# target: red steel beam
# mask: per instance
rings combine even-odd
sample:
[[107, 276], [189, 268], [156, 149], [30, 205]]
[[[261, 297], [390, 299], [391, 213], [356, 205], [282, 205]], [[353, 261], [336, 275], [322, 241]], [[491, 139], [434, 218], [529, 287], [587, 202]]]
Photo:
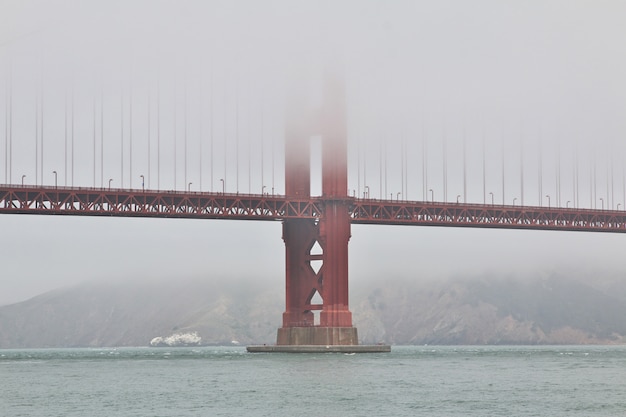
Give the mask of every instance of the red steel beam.
[[60, 187], [0, 186], [0, 213], [106, 216], [223, 219], [252, 220], [278, 220], [294, 218], [318, 218], [321, 213], [320, 202], [308, 198], [300, 199], [274, 195], [236, 194], [163, 191], [150, 191], [92, 188]]
[[[297, 198], [278, 195], [234, 194], [140, 190], [131, 190], [92, 188], [0, 185], [0, 214], [86, 215], [93, 216], [226, 219], [251, 220], [320, 219], [325, 211], [326, 202], [324, 197]], [[626, 211], [492, 205], [361, 199], [346, 197], [344, 201], [352, 224], [374, 224], [518, 229], [582, 231], [626, 233]]]
[[354, 199], [351, 208], [351, 222], [365, 224], [384, 224], [430, 226], [518, 229], [584, 231], [626, 233], [626, 211], [581, 209], [577, 208], [559, 208], [470, 204], [388, 201], [382, 200]]

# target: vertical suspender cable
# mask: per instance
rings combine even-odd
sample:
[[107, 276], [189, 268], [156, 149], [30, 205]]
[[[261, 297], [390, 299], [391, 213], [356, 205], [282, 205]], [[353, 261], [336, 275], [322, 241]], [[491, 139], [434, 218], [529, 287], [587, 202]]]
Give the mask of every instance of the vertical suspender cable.
[[555, 206], [560, 206], [560, 168], [561, 170], [560, 162], [561, 164], [560, 157], [560, 147], [557, 140], [556, 161], [555, 175], [556, 195], [556, 202]]
[[210, 172], [211, 170], [210, 179], [210, 191], [213, 192], [214, 180], [214, 131], [213, 108], [213, 97], [214, 93], [213, 88], [213, 65], [211, 65], [210, 80], [210, 113], [209, 117], [210, 125]]
[[[369, 194], [369, 188], [367, 182], [367, 138], [365, 135], [363, 142], [363, 184], [364, 194], [366, 189], [367, 191], [368, 189], [368, 194]], [[369, 198], [369, 195], [368, 195], [364, 195], [364, 197]]]
[[[409, 161], [409, 157], [411, 146], [410, 146], [412, 135], [410, 127], [404, 124], [403, 136], [404, 142], [403, 162], [404, 168], [404, 188], [405, 188], [402, 192], [402, 200], [405, 201], [409, 200]], [[416, 150], [415, 159], [417, 161], [418, 153]], [[415, 189], [417, 194], [418, 185]], [[416, 179], [420, 176], [416, 174]]]
[[543, 198], [542, 183], [543, 185], [542, 176], [542, 170], [543, 172], [542, 164], [543, 166], [542, 149], [541, 137], [539, 134], [538, 141], [538, 182], [539, 198], [538, 200], [540, 208], [542, 206]]
[[404, 201], [409, 200], [408, 193], [409, 186], [408, 183], [409, 174], [408, 165], [408, 150], [409, 146], [405, 135], [405, 151], [404, 156], [405, 176], [405, 191], [403, 195], [404, 197]]
[[483, 126], [482, 145], [482, 163], [483, 185], [483, 203], [485, 206], [486, 202], [486, 158], [485, 151], [486, 153], [485, 144], [485, 133], [484, 128]]
[[382, 160], [383, 150], [382, 148], [383, 146], [382, 142], [379, 146], [379, 198], [382, 199], [384, 198], [383, 193], [383, 174], [382, 176], [383, 168], [383, 158]]
[[360, 196], [361, 182], [360, 183], [361, 175], [361, 150], [359, 144], [359, 137], [358, 135], [355, 139], [356, 144], [357, 158], [357, 196]]
[[520, 143], [519, 163], [520, 175], [520, 198], [521, 204], [523, 207], [524, 203], [524, 137], [522, 136]]
[[502, 138], [501, 143], [501, 156], [502, 176], [502, 203], [504, 206], [505, 202], [505, 156], [504, 145], [504, 141]]
[[43, 185], [44, 177], [44, 94], [43, 73], [42, 76], [41, 87], [40, 110], [41, 113], [40, 118], [40, 137], [41, 141], [40, 152], [40, 173], [41, 177], [40, 184]]
[[[43, 185], [43, 109], [42, 111], [43, 105], [43, 54], [44, 53], [40, 52], [40, 88], [39, 92], [34, 93], [40, 96], [39, 103], [39, 108], [36, 107], [36, 112], [41, 112], [41, 117], [36, 117], [36, 119], [39, 119], [39, 123], [41, 138], [41, 147], [39, 147], [39, 139], [36, 133], [36, 148], [39, 148], [41, 152], [39, 161], [35, 163], [39, 163], [41, 167], [40, 173], [41, 177], [41, 185]], [[35, 185], [38, 181], [37, 171], [39, 171], [36, 166]]]
[[270, 134], [271, 140], [271, 159], [272, 179], [272, 195], [274, 195], [275, 183], [275, 154], [274, 156], [275, 148], [275, 134]]
[[100, 127], [101, 127], [100, 156], [100, 173], [101, 183], [100, 185], [102, 189], [104, 186], [104, 128], [104, 113], [103, 88], [101, 85], [101, 97], [100, 108], [101, 112], [100, 119], [101, 123]]
[[133, 189], [132, 188], [133, 176], [132, 161], [133, 163], [133, 97], [132, 82], [132, 78], [129, 87], [129, 188]]
[[224, 112], [224, 142], [223, 146], [224, 148], [224, 175], [222, 187], [223, 192], [225, 192], [227, 180], [227, 156], [228, 132], [228, 128], [227, 105], [227, 94], [225, 89], [224, 91], [224, 108], [223, 106]]
[[428, 176], [427, 161], [428, 161], [427, 154], [427, 150], [426, 129], [424, 119], [422, 119], [422, 159], [423, 181], [423, 201], [427, 201], [428, 180]]
[[157, 78], [157, 189], [161, 190], [161, 82], [160, 78]]
[[120, 153], [121, 161], [121, 173], [120, 188], [124, 188], [124, 119], [123, 92], [123, 88], [120, 97], [120, 101], [121, 109], [120, 114], [121, 126], [120, 130], [121, 148], [121, 155]]
[[463, 131], [463, 203], [467, 203], [467, 133], [464, 126]]
[[203, 122], [204, 118], [203, 85], [203, 79], [202, 74], [200, 79], [199, 96], [199, 103], [200, 110], [199, 125], [199, 189], [201, 192], [203, 188], [202, 183], [202, 161], [203, 145], [202, 147], [203, 141], [203, 134], [204, 124]]
[[595, 147], [592, 154], [593, 160], [593, 208], [597, 210], [597, 164], [596, 160]]
[[10, 81], [9, 100], [9, 171], [9, 183], [12, 183], [12, 157], [13, 149], [12, 145], [13, 117], [12, 95], [13, 91], [12, 76], [12, 66], [10, 66], [9, 77]]
[[36, 150], [35, 155], [35, 185], [37, 185], [39, 174], [39, 99], [37, 91], [35, 94], [35, 146]]
[[447, 194], [448, 196], [447, 187], [447, 142], [445, 125], [444, 123], [443, 130], [442, 144], [443, 164], [443, 199], [444, 203], [447, 203]]
[[[248, 101], [248, 122], [246, 131], [248, 135], [248, 193], [252, 193], [252, 135], [250, 131], [251, 125], [252, 116], [251, 112], [252, 106], [250, 106], [250, 101]], [[248, 100], [251, 100], [250, 93], [251, 89], [248, 84]]]
[[174, 154], [174, 185], [173, 189], [176, 190], [177, 176], [177, 92], [175, 88], [174, 95], [174, 101], [173, 99], [174, 107], [174, 151], [173, 156]]
[[611, 210], [613, 210], [613, 206], [615, 205], [615, 189], [614, 185], [615, 185], [613, 178], [614, 178], [613, 173], [613, 146], [611, 146], [610, 153], [609, 153], [611, 160]]
[[609, 187], [610, 187], [609, 182], [609, 168], [610, 166], [609, 155], [607, 152], [606, 161], [606, 201], [605, 208], [607, 209], [610, 207], [609, 202], [610, 202], [610, 198]]
[[187, 78], [185, 74], [184, 84], [183, 101], [184, 99], [183, 106], [183, 119], [184, 129], [183, 133], [184, 137], [184, 187], [187, 189], [188, 185], [187, 179], [188, 181], [187, 170], [188, 148], [187, 125]]
[[577, 140], [576, 147], [576, 153], [575, 157], [576, 163], [576, 194], [576, 208], [580, 208], [580, 188], [579, 190], [580, 184], [580, 178], [579, 180], [580, 175], [579, 171], [580, 171], [579, 161], [578, 146], [578, 142]]
[[573, 201], [574, 207], [578, 208], [578, 163], [577, 158], [578, 156], [577, 145], [578, 147], [577, 140], [574, 144], [574, 150], [573, 173]]
[[384, 144], [384, 153], [383, 157], [384, 169], [384, 187], [385, 193], [383, 198], [386, 198], [388, 191], [388, 171], [387, 169], [388, 163], [387, 146], [387, 142], [385, 139]]
[[399, 155], [400, 161], [400, 175], [401, 179], [400, 184], [400, 191], [396, 192], [396, 200], [399, 200], [400, 196], [404, 200], [406, 196], [406, 165], [405, 154], [407, 149], [405, 135], [406, 133], [404, 125], [400, 132], [400, 151]]
[[261, 191], [263, 195], [263, 187], [265, 186], [264, 181], [264, 118], [263, 97], [263, 93], [261, 93], [261, 104], [260, 113], [261, 119], [260, 118], [261, 127], [260, 125], [261, 143]]
[[5, 178], [4, 182], [8, 184], [8, 150], [9, 128], [9, 93], [8, 70], [7, 75], [5, 79], [5, 147], [4, 151], [5, 173]]
[[75, 169], [74, 161], [75, 151], [74, 147], [75, 143], [74, 138], [75, 138], [74, 134], [74, 130], [75, 125], [74, 120], [74, 85], [72, 82], [71, 95], [71, 173], [72, 171], [71, 178], [71, 183], [74, 187], [74, 167]]
[[623, 205], [625, 211], [626, 209], [626, 170], [625, 163], [626, 162], [622, 161], [622, 175], [623, 195]]
[[[252, 192], [251, 179], [251, 164], [252, 142], [252, 135], [250, 131], [251, 111], [251, 107], [252, 106], [248, 105], [247, 120], [247, 128], [246, 133], [247, 131], [248, 151], [248, 192], [250, 193]], [[250, 87], [247, 94], [249, 94], [248, 98], [250, 101]]]
[[96, 100], [95, 91], [94, 93], [92, 105], [93, 127], [93, 186], [95, 189], [96, 185]]
[[68, 154], [67, 156], [68, 150], [68, 135], [67, 116], [68, 118], [67, 109], [67, 91], [65, 91], [64, 102], [64, 185], [67, 186], [68, 168], [68, 160], [67, 162]]
[[44, 75], [43, 66], [43, 53], [41, 56], [41, 64], [40, 101], [40, 137], [41, 141], [40, 152], [40, 171], [41, 179], [40, 184], [43, 185], [44, 177], [44, 80], [43, 73]]
[[148, 183], [148, 187], [150, 190], [151, 172], [151, 93], [152, 92], [148, 91], [147, 115], [147, 120], [148, 124], [147, 131], [147, 148], [148, 170], [147, 175]]
[[236, 151], [235, 149], [236, 165], [235, 169], [236, 171], [236, 192], [239, 193], [239, 187], [240, 165], [240, 148], [239, 125], [239, 80], [237, 80], [236, 90], [236, 94], [235, 123], [235, 133]]
[[[400, 164], [400, 193], [404, 193], [404, 161], [403, 157], [404, 149], [404, 141], [403, 132], [401, 131], [399, 135], [400, 139], [400, 150], [399, 154]], [[396, 191], [396, 199], [400, 198], [399, 197], [399, 193], [398, 195]]]

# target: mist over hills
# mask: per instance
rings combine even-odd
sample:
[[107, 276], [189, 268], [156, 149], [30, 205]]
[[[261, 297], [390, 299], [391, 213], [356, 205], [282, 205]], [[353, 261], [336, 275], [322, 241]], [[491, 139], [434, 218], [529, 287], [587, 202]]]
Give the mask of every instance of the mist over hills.
[[[359, 283], [353, 286], [351, 301], [354, 322], [363, 343], [422, 344], [601, 344], [626, 343], [626, 278], [608, 277], [584, 280], [561, 276], [521, 279], [489, 277], [435, 281], [388, 280], [389, 285]], [[272, 286], [251, 280], [242, 286], [242, 281], [181, 280], [147, 284], [114, 283], [86, 284], [50, 292], [20, 303], [0, 307], [0, 348], [139, 346], [147, 346], [152, 338], [169, 336], [176, 333], [197, 332], [202, 338], [202, 344], [230, 344], [233, 340], [243, 344], [274, 343], [284, 308], [284, 291], [281, 285]]]

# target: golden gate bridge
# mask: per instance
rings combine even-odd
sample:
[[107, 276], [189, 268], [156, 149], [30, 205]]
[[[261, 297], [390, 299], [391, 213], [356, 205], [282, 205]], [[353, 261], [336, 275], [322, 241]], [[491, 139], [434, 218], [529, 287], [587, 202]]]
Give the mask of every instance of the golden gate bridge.
[[[466, 149], [464, 140], [461, 162], [464, 192], [448, 202], [448, 159], [445, 140], [441, 156], [443, 201], [437, 201], [427, 178], [429, 157], [423, 144], [421, 161], [408, 160], [408, 140], [400, 143], [400, 168], [388, 159], [388, 144], [376, 146], [378, 177], [367, 169], [367, 153], [358, 148], [356, 158], [348, 153], [348, 117], [344, 82], [338, 77], [329, 77], [324, 83], [321, 105], [313, 107], [295, 98], [288, 102], [284, 125], [284, 194], [276, 193], [274, 158], [278, 152], [272, 139], [270, 150], [260, 142], [260, 176], [267, 175], [263, 160], [269, 150], [272, 160], [271, 189], [262, 178], [260, 194], [239, 192], [241, 171], [248, 173], [248, 188], [252, 188], [253, 175], [252, 157], [255, 152], [251, 141], [240, 141], [239, 102], [234, 103], [236, 116], [229, 136], [224, 122], [222, 152], [226, 155], [229, 148], [235, 155], [235, 166], [229, 173], [224, 155], [221, 191], [193, 191], [188, 168], [190, 154], [199, 159], [201, 189], [202, 167], [208, 162], [189, 150], [187, 135], [187, 93], [185, 89], [183, 116], [174, 114], [174, 137], [181, 129], [175, 125], [182, 120], [182, 143], [174, 141], [173, 190], [158, 189], [162, 169], [158, 168], [157, 189], [145, 186], [146, 176], [141, 173], [141, 188], [132, 186], [133, 160], [138, 158], [133, 142], [133, 102], [121, 100], [119, 146], [121, 163], [119, 181], [123, 185], [126, 172], [129, 187], [112, 187], [113, 178], [105, 179], [104, 105], [100, 102], [100, 143], [97, 142], [97, 102], [93, 101], [93, 187], [73, 186], [74, 182], [74, 99], [65, 102], [63, 169], [51, 171], [54, 179], [51, 185], [44, 180], [44, 131], [43, 96], [37, 98], [35, 117], [35, 186], [28, 183], [23, 173], [18, 184], [13, 183], [13, 147], [11, 90], [6, 96], [5, 141], [5, 184], [0, 185], [0, 213], [10, 214], [215, 219], [282, 221], [286, 253], [286, 306], [276, 345], [285, 347], [320, 346], [359, 346], [348, 303], [348, 245], [351, 224], [401, 225], [626, 233], [626, 204], [615, 202], [613, 167], [607, 173], [605, 197], [597, 198], [597, 175], [595, 165], [589, 167], [590, 208], [581, 207], [578, 160], [572, 163], [573, 193], [563, 208], [561, 196], [561, 159], [556, 171], [554, 201], [546, 194], [547, 204], [524, 205], [524, 152], [520, 156], [521, 198], [514, 197], [511, 204], [505, 204], [504, 159], [502, 155], [502, 204], [496, 204], [493, 190], [487, 194], [484, 140], [482, 149], [483, 203], [468, 202]], [[414, 166], [422, 163], [421, 200], [408, 200], [410, 171], [419, 172]], [[210, 122], [210, 189], [215, 185], [214, 171], [215, 159], [212, 116]], [[401, 174], [401, 191], [388, 193], [388, 171], [395, 170]], [[358, 183], [353, 190], [349, 188], [349, 159], [356, 160]], [[311, 191], [317, 173], [321, 178], [321, 194], [316, 195]], [[538, 172], [539, 203], [543, 201], [542, 164]], [[177, 190], [177, 176], [182, 169], [185, 190]], [[227, 176], [234, 177], [236, 193], [227, 188]], [[158, 130], [151, 146], [159, 146], [160, 134]], [[370, 187], [379, 186], [379, 195], [373, 198]], [[100, 187], [96, 187], [98, 163], [100, 168]], [[317, 157], [311, 137], [319, 142]], [[155, 122], [148, 107], [148, 124]], [[313, 262], [321, 262], [321, 269], [312, 268]], [[319, 172], [311, 165], [318, 158]], [[59, 171], [65, 176], [59, 186]], [[160, 119], [160, 110], [157, 106], [155, 118]], [[240, 154], [246, 154], [247, 160], [241, 161]], [[162, 163], [159, 150], [157, 164]], [[152, 171], [148, 157], [148, 173]]]

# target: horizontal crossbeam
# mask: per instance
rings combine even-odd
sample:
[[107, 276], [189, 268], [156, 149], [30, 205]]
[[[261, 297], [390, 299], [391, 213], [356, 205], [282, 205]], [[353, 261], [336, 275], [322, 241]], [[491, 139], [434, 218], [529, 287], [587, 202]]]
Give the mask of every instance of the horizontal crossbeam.
[[[320, 219], [323, 215], [327, 199], [320, 197], [296, 199], [280, 195], [261, 194], [242, 194], [114, 189], [71, 187], [49, 187], [0, 185], [0, 213], [135, 217], [227, 219], [248, 220]], [[585, 231], [626, 233], [626, 211], [516, 206], [361, 199], [346, 197], [350, 217], [352, 224], [373, 224], [521, 229]]]

